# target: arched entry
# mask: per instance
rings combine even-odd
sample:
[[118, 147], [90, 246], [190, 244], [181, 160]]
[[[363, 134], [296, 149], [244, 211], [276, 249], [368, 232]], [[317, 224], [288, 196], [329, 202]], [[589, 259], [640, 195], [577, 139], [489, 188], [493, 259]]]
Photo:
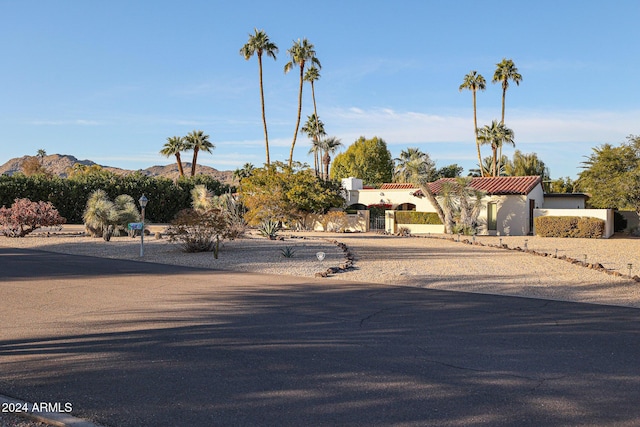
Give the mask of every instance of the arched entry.
[[412, 203], [403, 203], [399, 205], [398, 205], [395, 210], [402, 211], [415, 211], [416, 209], [416, 205]]
[[363, 204], [359, 203], [354, 204], [350, 205], [345, 210], [349, 213], [355, 213], [355, 211], [362, 210], [367, 210], [367, 206]]

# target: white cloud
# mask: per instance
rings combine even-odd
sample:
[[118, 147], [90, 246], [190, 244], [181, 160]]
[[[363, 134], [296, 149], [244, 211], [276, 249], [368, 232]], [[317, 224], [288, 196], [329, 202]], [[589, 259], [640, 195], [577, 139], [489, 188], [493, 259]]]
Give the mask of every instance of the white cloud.
[[[398, 111], [386, 108], [368, 110], [353, 107], [329, 110], [325, 115], [336, 135], [342, 138], [355, 139], [362, 135], [369, 137], [377, 136], [382, 138], [390, 145], [398, 144], [460, 142], [473, 140], [473, 120], [467, 112], [454, 111], [444, 115], [410, 111]], [[515, 131], [516, 142], [538, 143], [581, 142], [590, 143], [623, 142], [625, 135], [639, 133], [640, 110], [623, 112], [586, 110], [582, 111], [572, 110], [547, 111], [531, 110], [514, 110], [507, 113], [506, 124]], [[478, 117], [479, 126], [492, 120], [486, 117]]]

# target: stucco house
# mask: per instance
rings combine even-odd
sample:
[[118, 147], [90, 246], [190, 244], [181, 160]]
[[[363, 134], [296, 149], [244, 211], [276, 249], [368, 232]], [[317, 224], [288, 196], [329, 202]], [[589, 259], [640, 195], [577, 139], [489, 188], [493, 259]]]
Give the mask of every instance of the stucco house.
[[[484, 192], [481, 211], [478, 218], [478, 233], [486, 235], [526, 235], [534, 233], [534, 217], [542, 215], [604, 216], [605, 222], [608, 215], [601, 213], [590, 213], [585, 207], [588, 196], [583, 194], [561, 195], [544, 194], [541, 177], [537, 176], [503, 176], [501, 177], [473, 177], [470, 182], [470, 187]], [[396, 183], [384, 184], [379, 188], [367, 188], [362, 185], [362, 180], [355, 178], [347, 178], [342, 181], [348, 208], [355, 209], [364, 209], [373, 205], [381, 206], [388, 210], [414, 210], [424, 212], [435, 212], [434, 208], [418, 187], [409, 183]], [[454, 179], [441, 179], [429, 184], [432, 192], [437, 196], [442, 192], [443, 183]], [[433, 230], [433, 232], [443, 232], [443, 226], [437, 226], [439, 231]], [[607, 231], [605, 238], [614, 232]]]

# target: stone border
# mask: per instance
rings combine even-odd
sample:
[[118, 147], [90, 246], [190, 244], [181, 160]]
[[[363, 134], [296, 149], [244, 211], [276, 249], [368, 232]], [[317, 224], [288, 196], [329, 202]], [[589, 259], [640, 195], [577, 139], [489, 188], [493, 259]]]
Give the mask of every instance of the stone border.
[[[315, 273], [314, 277], [329, 277], [334, 274], [346, 272], [355, 268], [354, 256], [350, 251], [346, 244], [343, 243], [336, 240], [322, 238], [316, 240], [323, 240], [336, 245], [340, 249], [341, 249], [344, 255], [344, 262], [340, 266], [334, 267], [329, 267], [327, 270]], [[291, 239], [314, 240], [314, 239], [306, 236], [302, 236], [288, 235], [287, 237]]]
[[599, 271], [617, 277], [627, 277], [636, 282], [640, 282], [640, 277], [637, 275], [631, 276], [605, 268], [600, 262], [592, 263], [585, 262], [574, 258], [568, 257], [564, 255], [559, 256], [545, 252], [541, 252], [517, 246], [512, 248], [505, 244], [499, 245], [485, 244], [480, 242], [472, 241], [466, 238], [461, 240], [450, 237], [422, 236], [409, 235], [401, 237], [428, 238], [433, 238], [452, 241], [452, 242], [484, 247], [484, 246], [502, 249], [522, 252], [533, 255], [552, 258], [565, 261], [575, 265]]

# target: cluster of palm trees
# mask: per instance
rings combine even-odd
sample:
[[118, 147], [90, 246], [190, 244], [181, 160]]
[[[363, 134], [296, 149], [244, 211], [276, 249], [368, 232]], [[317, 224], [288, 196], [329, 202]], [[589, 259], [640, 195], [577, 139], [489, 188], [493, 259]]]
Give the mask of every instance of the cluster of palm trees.
[[179, 172], [180, 177], [184, 177], [184, 171], [181, 156], [181, 152], [193, 151], [191, 167], [191, 177], [195, 176], [197, 163], [198, 153], [202, 151], [209, 153], [216, 147], [210, 140], [210, 137], [201, 130], [194, 130], [185, 136], [176, 136], [168, 137], [166, 142], [159, 153], [166, 157], [175, 156]]
[[[505, 104], [506, 92], [511, 81], [518, 85], [522, 79], [514, 63], [511, 59], [504, 58], [501, 62], [499, 62], [493, 76], [492, 83], [496, 83], [500, 82], [502, 87], [502, 110], [501, 121], [493, 120], [491, 124], [479, 129], [477, 123], [477, 116], [476, 95], [477, 91], [486, 89], [486, 81], [483, 76], [474, 70], [467, 74], [459, 88], [460, 92], [465, 89], [472, 91], [473, 97], [474, 127], [476, 147], [477, 147], [478, 162], [481, 176], [500, 176], [502, 157], [502, 146], [505, 144], [515, 145], [514, 138], [514, 131], [504, 125], [505, 113]], [[484, 165], [480, 150], [480, 146], [485, 144], [490, 145], [492, 150], [491, 163], [488, 167]]]
[[[330, 156], [341, 144], [337, 138], [320, 138], [326, 136], [324, 126], [318, 117], [315, 94], [315, 83], [320, 77], [321, 64], [316, 55], [315, 47], [306, 38], [295, 40], [291, 48], [286, 51], [291, 60], [284, 65], [284, 72], [288, 73], [295, 68], [299, 69], [299, 82], [297, 118], [287, 166], [292, 167], [294, 150], [299, 130], [307, 134], [313, 142], [311, 152], [314, 153], [314, 158], [316, 174], [320, 175], [318, 153], [323, 152], [322, 162], [324, 166], [323, 177], [328, 180], [328, 165], [330, 161]], [[258, 59], [260, 93], [263, 125], [265, 138], [266, 160], [266, 165], [270, 166], [270, 159], [268, 133], [265, 110], [263, 83], [263, 67], [262, 58], [265, 54], [275, 60], [279, 50], [276, 44], [272, 42], [264, 31], [256, 28], [253, 34], [249, 34], [248, 42], [240, 48], [240, 53], [247, 61], [255, 55]], [[307, 124], [300, 129], [300, 123], [302, 111], [302, 101], [303, 87], [305, 81], [309, 83], [311, 87], [314, 111], [308, 118]]]

